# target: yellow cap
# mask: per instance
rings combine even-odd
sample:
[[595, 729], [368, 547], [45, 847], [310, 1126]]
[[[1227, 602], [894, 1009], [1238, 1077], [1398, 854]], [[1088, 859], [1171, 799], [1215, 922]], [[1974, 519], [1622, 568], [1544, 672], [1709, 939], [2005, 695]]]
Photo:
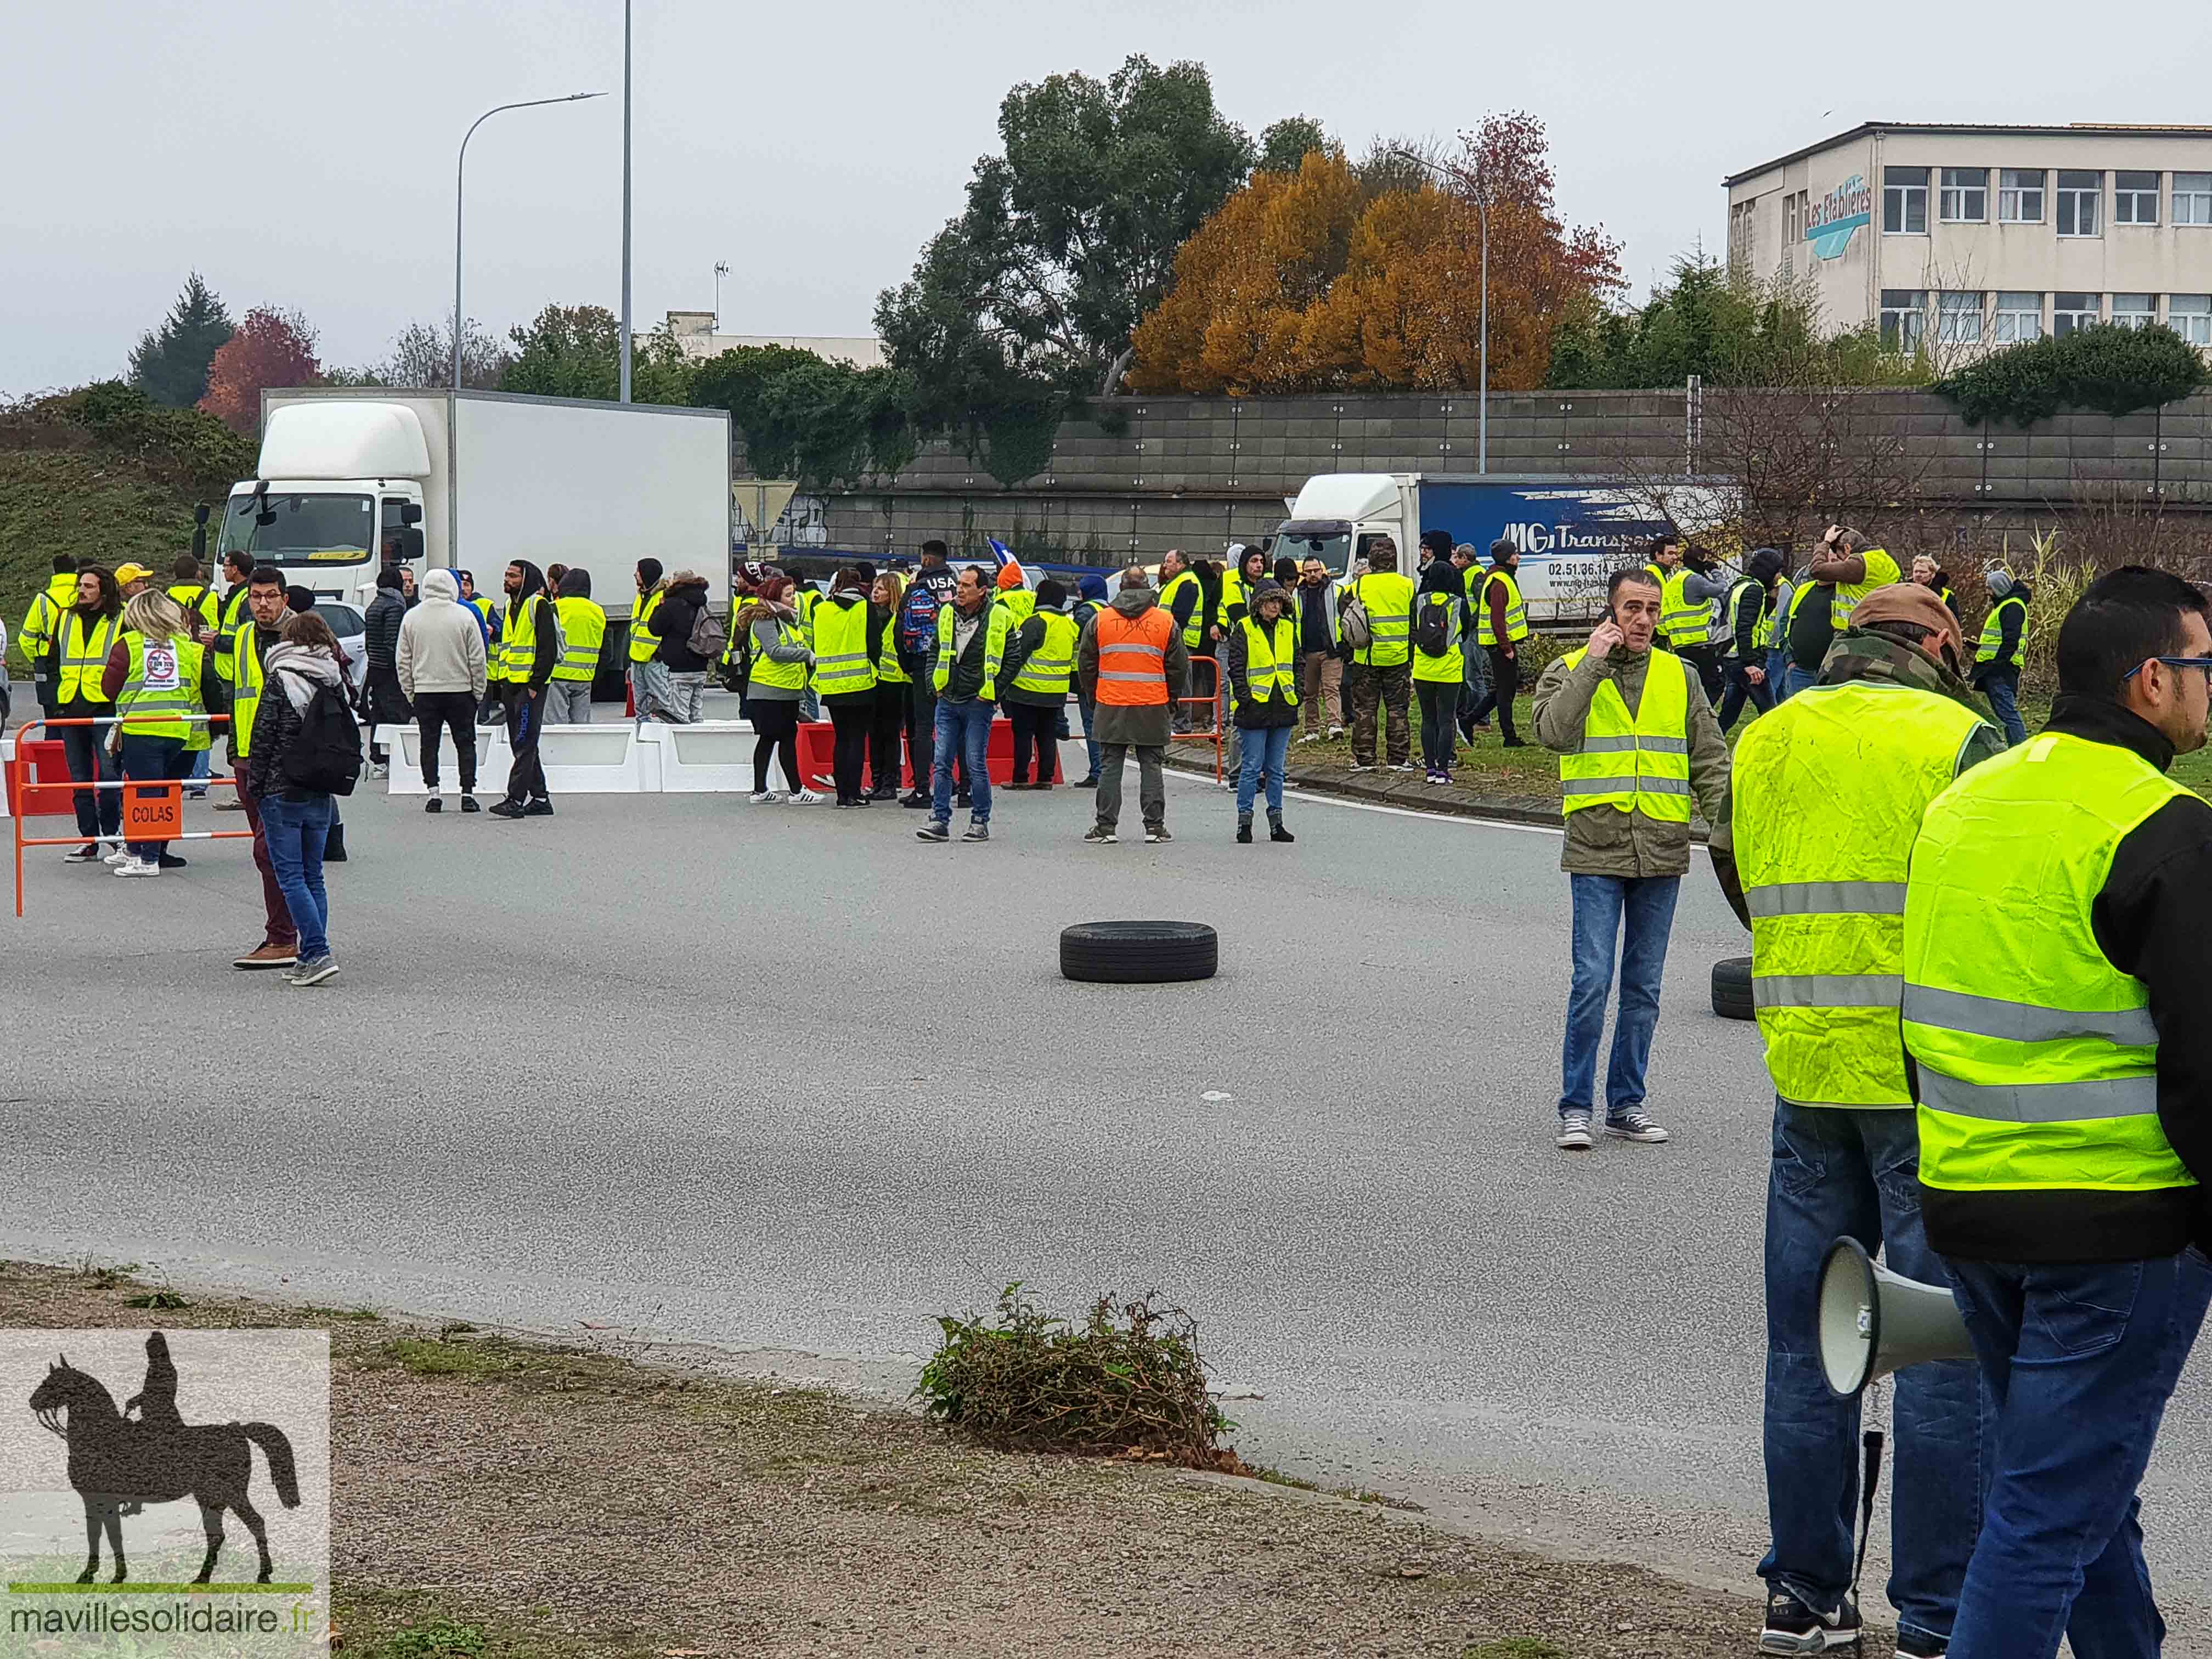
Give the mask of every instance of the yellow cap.
[[118, 567], [114, 574], [118, 586], [132, 581], [148, 580], [155, 574], [149, 568], [137, 563], [126, 562]]

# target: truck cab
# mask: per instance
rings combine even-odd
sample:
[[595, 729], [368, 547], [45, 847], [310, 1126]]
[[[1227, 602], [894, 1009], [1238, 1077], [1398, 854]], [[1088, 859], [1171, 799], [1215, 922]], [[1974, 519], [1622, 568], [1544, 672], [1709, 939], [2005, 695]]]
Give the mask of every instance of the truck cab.
[[1331, 474], [1310, 478], [1291, 506], [1290, 517], [1279, 526], [1269, 551], [1302, 562], [1318, 557], [1334, 576], [1342, 578], [1379, 538], [1388, 536], [1398, 550], [1400, 571], [1412, 571], [1419, 536], [1418, 481], [1411, 474]]
[[216, 543], [216, 558], [242, 550], [256, 563], [275, 564], [320, 598], [362, 602], [373, 592], [376, 572], [385, 563], [421, 562], [425, 482], [431, 473], [428, 447], [415, 411], [398, 403], [331, 402], [286, 405], [270, 411], [255, 477], [233, 485]]

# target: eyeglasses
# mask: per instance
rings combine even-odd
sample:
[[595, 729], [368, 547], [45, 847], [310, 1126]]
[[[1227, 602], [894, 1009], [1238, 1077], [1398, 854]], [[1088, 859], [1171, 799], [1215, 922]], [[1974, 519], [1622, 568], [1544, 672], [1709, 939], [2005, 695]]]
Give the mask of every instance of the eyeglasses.
[[2192, 657], [2158, 656], [2131, 669], [2123, 677], [2124, 682], [2139, 674], [2148, 661], [2155, 661], [2174, 668], [2195, 668], [2203, 671], [2207, 674], [2208, 686], [2212, 686], [2212, 657]]

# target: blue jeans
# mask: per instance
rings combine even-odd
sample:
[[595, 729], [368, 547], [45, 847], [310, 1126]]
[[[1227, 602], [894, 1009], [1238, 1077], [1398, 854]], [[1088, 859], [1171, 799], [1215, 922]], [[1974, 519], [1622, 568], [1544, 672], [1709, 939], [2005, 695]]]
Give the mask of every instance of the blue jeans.
[[1993, 674], [1984, 679], [1980, 687], [2006, 734], [2008, 745], [2016, 746], [2026, 742], [2027, 732], [2017, 708], [2015, 683], [2007, 676]]
[[288, 801], [274, 792], [258, 800], [271, 866], [298, 933], [298, 957], [302, 963], [328, 954], [328, 907], [323, 877], [324, 848], [336, 816], [331, 795], [312, 794], [303, 801]]
[[[1949, 1283], [1942, 1261], [1928, 1247], [1919, 1207], [1917, 1126], [1914, 1111], [1807, 1107], [1777, 1100], [1766, 1209], [1765, 1280], [1767, 1331], [1764, 1446], [1771, 1541], [1759, 1575], [1817, 1611], [1832, 1611], [1852, 1583], [1860, 1474], [1861, 1401], [1832, 1395], [1818, 1356], [1819, 1279], [1828, 1245], [1842, 1234], [1881, 1254], [1890, 1270], [1941, 1287]], [[1973, 1362], [1963, 1360], [1911, 1365], [1896, 1373], [1891, 1487], [1893, 1568], [1887, 1591], [1904, 1630], [1942, 1639], [1950, 1635], [1978, 1523], [1982, 1450], [1994, 1437]]]
[[977, 700], [960, 702], [940, 696], [936, 702], [933, 770], [933, 817], [939, 823], [949, 823], [952, 810], [954, 761], [963, 756], [971, 801], [971, 818], [976, 824], [988, 823], [992, 805], [987, 754], [989, 732], [996, 706]]
[[1088, 778], [1095, 780], [1100, 775], [1102, 756], [1100, 744], [1093, 735], [1096, 705], [1095, 696], [1083, 692], [1079, 685], [1077, 693], [1088, 760]]
[[1265, 774], [1267, 808], [1271, 821], [1279, 819], [1282, 812], [1284, 780], [1292, 727], [1285, 726], [1244, 731], [1237, 788], [1237, 813], [1240, 820], [1250, 817], [1261, 775]]
[[1785, 699], [1790, 690], [1787, 679], [1790, 660], [1787, 649], [1776, 647], [1768, 652], [1766, 659], [1767, 684], [1777, 706]]
[[2164, 1410], [2212, 1298], [2212, 1271], [2193, 1249], [2179, 1255], [2104, 1264], [2026, 1264], [1946, 1258], [1955, 1296], [1996, 1406], [1996, 1446], [1985, 1474], [1984, 1522], [1968, 1567], [1949, 1651], [1954, 1659], [2051, 1659], [2063, 1634], [2079, 1659], [2153, 1659], [2165, 1635], [2142, 1555], [2136, 1493]]
[[1786, 701], [1788, 697], [1819, 684], [1818, 672], [1804, 669], [1793, 664], [1786, 669], [1783, 683], [1782, 699]]
[[[122, 733], [119, 763], [122, 777], [130, 781], [158, 781], [182, 778], [186, 768], [185, 738], [134, 732], [126, 727]], [[167, 851], [167, 841], [125, 841], [126, 848], [133, 856], [148, 860], [156, 860]], [[127, 790], [122, 793], [135, 799], [143, 795], [157, 802], [164, 792]]]
[[1572, 980], [1563, 1044], [1561, 1112], [1592, 1110], [1596, 1059], [1613, 971], [1616, 943], [1620, 947], [1620, 1003], [1607, 1067], [1607, 1116], [1614, 1119], [1644, 1103], [1648, 1056], [1658, 1012], [1662, 976], [1680, 878], [1676, 877], [1626, 878], [1572, 874]]

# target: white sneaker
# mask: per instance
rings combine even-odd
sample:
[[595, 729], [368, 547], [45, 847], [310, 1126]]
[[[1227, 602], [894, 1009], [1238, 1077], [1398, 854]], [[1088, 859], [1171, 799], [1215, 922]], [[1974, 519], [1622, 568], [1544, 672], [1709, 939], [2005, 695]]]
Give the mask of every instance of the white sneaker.
[[364, 767], [364, 777], [369, 780], [380, 780], [387, 775], [388, 769], [386, 765], [370, 761]]
[[1332, 725], [1328, 729], [1328, 738], [1333, 740], [1343, 738], [1346, 734], [1346, 729], [1340, 726]]
[[112, 873], [118, 877], [156, 877], [161, 873], [157, 862], [133, 858], [127, 858], [114, 867]]
[[787, 804], [800, 805], [817, 805], [822, 803], [829, 798], [809, 788], [803, 788], [787, 797]]
[[773, 790], [763, 790], [752, 793], [750, 798], [752, 804], [759, 805], [775, 804], [782, 801], [785, 798], [781, 793]]
[[1304, 734], [1297, 740], [1300, 744], [1310, 744], [1322, 741], [1322, 734], [1316, 732]]
[[131, 856], [125, 847], [118, 846], [113, 850], [107, 853], [101, 861], [110, 866], [118, 866], [130, 860]]

